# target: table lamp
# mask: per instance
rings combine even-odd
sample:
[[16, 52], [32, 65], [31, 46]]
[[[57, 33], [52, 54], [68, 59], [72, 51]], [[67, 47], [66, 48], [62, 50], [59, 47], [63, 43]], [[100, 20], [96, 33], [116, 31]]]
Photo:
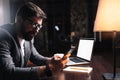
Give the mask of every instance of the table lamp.
[[94, 32], [113, 32], [113, 38], [112, 36], [113, 40], [113, 73], [104, 73], [103, 76], [105, 80], [120, 80], [120, 74], [118, 73], [116, 73], [116, 52], [115, 48], [116, 46], [115, 41], [116, 37], [116, 33], [120, 31], [120, 0], [99, 0], [99, 2], [97, 12], [95, 21], [94, 26]]

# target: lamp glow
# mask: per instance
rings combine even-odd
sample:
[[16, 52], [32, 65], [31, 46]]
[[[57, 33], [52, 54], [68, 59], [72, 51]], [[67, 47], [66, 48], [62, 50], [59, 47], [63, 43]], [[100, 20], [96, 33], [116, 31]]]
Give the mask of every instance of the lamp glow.
[[107, 80], [120, 80], [120, 73], [116, 73], [116, 51], [115, 49], [116, 45], [115, 43], [116, 39], [115, 41], [116, 37], [116, 33], [120, 31], [120, 0], [99, 0], [98, 8], [96, 17], [94, 25], [94, 32], [113, 32], [113, 73], [107, 73], [103, 74], [104, 79]]
[[120, 0], [99, 0], [98, 8], [95, 22], [94, 27], [94, 32], [100, 31], [98, 32], [106, 31], [104, 32], [109, 31], [120, 31]]

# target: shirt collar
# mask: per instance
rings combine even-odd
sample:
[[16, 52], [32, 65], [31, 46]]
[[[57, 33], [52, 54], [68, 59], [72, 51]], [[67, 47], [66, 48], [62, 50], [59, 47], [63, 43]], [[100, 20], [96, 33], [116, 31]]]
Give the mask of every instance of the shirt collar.
[[25, 40], [19, 37], [18, 36], [18, 40], [21, 47], [22, 49], [24, 46], [24, 44]]

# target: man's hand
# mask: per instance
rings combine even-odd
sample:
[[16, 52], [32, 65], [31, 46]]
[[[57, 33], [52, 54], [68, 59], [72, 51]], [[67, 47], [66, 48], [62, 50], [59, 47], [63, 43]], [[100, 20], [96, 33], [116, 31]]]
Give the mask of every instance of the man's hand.
[[51, 61], [49, 65], [50, 68], [53, 74], [55, 74], [61, 71], [65, 66], [69, 59], [69, 57], [64, 57], [66, 58], [62, 57], [65, 55], [63, 54], [58, 54], [54, 55], [54, 56]]

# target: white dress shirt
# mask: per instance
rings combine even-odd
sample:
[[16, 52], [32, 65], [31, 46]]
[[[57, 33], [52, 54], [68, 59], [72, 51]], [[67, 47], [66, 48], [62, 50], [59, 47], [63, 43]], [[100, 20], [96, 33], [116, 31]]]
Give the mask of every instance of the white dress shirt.
[[19, 37], [18, 38], [20, 44], [22, 55], [23, 58], [25, 54], [24, 53], [24, 44], [25, 40]]

